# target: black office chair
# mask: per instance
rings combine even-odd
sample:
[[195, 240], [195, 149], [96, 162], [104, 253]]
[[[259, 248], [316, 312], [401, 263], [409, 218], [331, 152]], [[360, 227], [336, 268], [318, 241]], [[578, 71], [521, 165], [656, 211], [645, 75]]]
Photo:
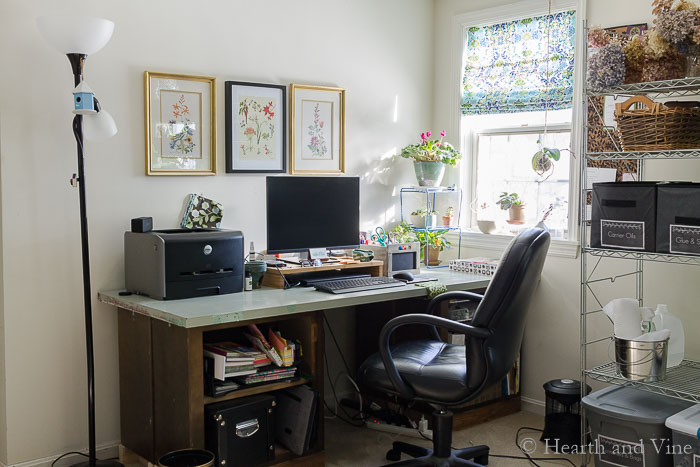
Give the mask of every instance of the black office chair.
[[[501, 262], [484, 295], [461, 291], [443, 293], [429, 302], [426, 314], [409, 314], [393, 318], [382, 328], [379, 339], [379, 352], [368, 358], [360, 367], [359, 376], [364, 385], [393, 394], [406, 401], [421, 401], [429, 403], [433, 408], [433, 450], [397, 441], [387, 455], [387, 460], [399, 460], [402, 452], [416, 458], [391, 465], [466, 465], [475, 466], [488, 464], [489, 447], [478, 446], [457, 450], [451, 449], [453, 415], [446, 407], [462, 404], [476, 397], [485, 389], [502, 380], [512, 368], [520, 350], [528, 308], [540, 278], [550, 241], [549, 232], [539, 228], [530, 228], [513, 239], [501, 258]], [[480, 301], [470, 326], [433, 315], [438, 305], [448, 299], [468, 299]], [[434, 340], [407, 341], [390, 348], [389, 341], [394, 329], [409, 324], [420, 324], [430, 326]], [[455, 333], [464, 334], [467, 340], [464, 346], [448, 344], [441, 341], [437, 327], [445, 328]]]

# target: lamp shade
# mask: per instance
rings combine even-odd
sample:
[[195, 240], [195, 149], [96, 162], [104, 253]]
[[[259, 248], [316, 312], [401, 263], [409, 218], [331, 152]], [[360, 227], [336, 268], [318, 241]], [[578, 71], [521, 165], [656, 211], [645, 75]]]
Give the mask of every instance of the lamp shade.
[[105, 19], [63, 15], [56, 16], [44, 16], [36, 18], [36, 24], [43, 38], [57, 50], [63, 54], [76, 53], [90, 55], [99, 51], [110, 41], [114, 28], [114, 22]]
[[83, 120], [83, 132], [86, 139], [92, 141], [107, 139], [115, 135], [118, 130], [115, 122], [111, 115], [106, 110], [100, 110], [99, 112], [85, 116]]

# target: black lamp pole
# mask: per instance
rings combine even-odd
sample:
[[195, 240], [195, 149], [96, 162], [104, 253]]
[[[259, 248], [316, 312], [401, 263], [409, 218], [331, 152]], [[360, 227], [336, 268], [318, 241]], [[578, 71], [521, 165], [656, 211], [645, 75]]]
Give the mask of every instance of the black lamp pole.
[[[94, 369], [93, 335], [92, 322], [92, 305], [89, 252], [85, 181], [83, 137], [83, 116], [76, 113], [72, 125], [77, 144], [78, 176], [70, 181], [79, 188], [82, 259], [83, 281], [83, 292], [85, 323], [88, 394], [89, 453], [89, 460], [74, 465], [94, 467], [96, 466], [113, 467], [123, 466], [117, 461], [99, 461], [96, 456]], [[78, 86], [82, 79], [84, 61], [86, 60], [87, 54], [71, 53], [67, 55], [72, 67], [74, 78], [74, 86]]]

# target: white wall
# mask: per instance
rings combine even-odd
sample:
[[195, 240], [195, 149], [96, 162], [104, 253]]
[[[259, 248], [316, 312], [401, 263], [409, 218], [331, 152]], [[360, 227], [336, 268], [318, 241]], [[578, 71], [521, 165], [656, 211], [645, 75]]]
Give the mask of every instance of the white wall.
[[[542, 278], [529, 313], [522, 355], [522, 393], [525, 399], [536, 402], [545, 400], [542, 384], [554, 378], [569, 378], [580, 379], [579, 364], [579, 336], [580, 258], [570, 259], [549, 255]], [[451, 93], [454, 84], [450, 74], [453, 43], [450, 26], [453, 16], [497, 6], [512, 4], [514, 0], [472, 0], [468, 2], [457, 0], [435, 0], [435, 76], [433, 129], [450, 128], [458, 119], [459, 111]], [[653, 264], [645, 265], [645, 290], [646, 304], [668, 303], [672, 311], [685, 319], [687, 354], [692, 357], [700, 358], [700, 343], [692, 337], [700, 325], [696, 310], [700, 294], [697, 287], [700, 271], [696, 267]], [[613, 2], [602, 0], [588, 0], [587, 13], [588, 24], [606, 27], [647, 22], [651, 25], [651, 0], [620, 0]], [[660, 180], [700, 180], [700, 163], [693, 161], [647, 162], [645, 178]], [[594, 290], [603, 304], [611, 299], [622, 296], [634, 296], [634, 280], [618, 280], [615, 284], [597, 285]], [[606, 317], [595, 316], [589, 320], [589, 340], [610, 335], [611, 327]], [[634, 263], [605, 260], [597, 271], [613, 275], [631, 271]], [[607, 360], [607, 342], [592, 347], [592, 361], [600, 364]], [[466, 248], [461, 256], [498, 256], [501, 251]], [[459, 144], [457, 134], [452, 131], [452, 144]], [[462, 162], [462, 171], [468, 165]], [[589, 304], [594, 300], [589, 294]]]
[[[175, 227], [185, 195], [200, 191], [225, 205], [224, 228], [239, 228], [260, 248], [264, 247], [264, 176], [220, 174], [215, 177], [148, 177], [144, 176], [143, 70], [216, 76], [218, 80], [218, 167], [225, 167], [223, 83], [226, 79], [287, 84], [291, 82], [339, 86], [347, 88], [347, 173], [362, 176], [362, 225], [373, 226], [392, 220], [391, 196], [397, 179], [410, 176], [410, 164], [403, 160], [394, 166], [388, 157], [431, 123], [433, 77], [429, 67], [419, 65], [420, 57], [430, 57], [433, 39], [433, 6], [431, 0], [242, 0], [218, 1], [150, 0], [98, 1], [4, 0], [0, 17], [0, 56], [2, 60], [0, 107], [2, 190], [3, 291], [6, 376], [2, 393], [7, 399], [7, 440], [0, 424], [0, 462], [13, 464], [87, 446], [85, 370], [77, 191], [67, 183], [75, 168], [75, 145], [70, 128], [72, 78], [67, 60], [42, 41], [33, 23], [37, 15], [69, 13], [110, 18], [117, 24], [113, 39], [102, 51], [87, 60], [86, 77], [105, 108], [111, 112], [120, 128], [117, 136], [107, 142], [86, 144], [93, 291], [123, 287], [122, 236], [133, 216], [153, 216], [156, 228]], [[111, 307], [94, 302], [98, 445], [119, 440], [119, 416], [116, 313]], [[398, 121], [394, 121], [395, 104], [398, 100]]]

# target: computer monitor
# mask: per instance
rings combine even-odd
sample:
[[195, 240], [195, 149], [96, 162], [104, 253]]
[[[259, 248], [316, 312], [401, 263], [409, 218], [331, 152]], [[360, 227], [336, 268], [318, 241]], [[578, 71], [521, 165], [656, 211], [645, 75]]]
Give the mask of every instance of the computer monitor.
[[268, 176], [266, 182], [267, 204], [267, 249], [269, 253], [280, 253], [305, 251], [311, 248], [356, 248], [359, 243], [359, 177]]

